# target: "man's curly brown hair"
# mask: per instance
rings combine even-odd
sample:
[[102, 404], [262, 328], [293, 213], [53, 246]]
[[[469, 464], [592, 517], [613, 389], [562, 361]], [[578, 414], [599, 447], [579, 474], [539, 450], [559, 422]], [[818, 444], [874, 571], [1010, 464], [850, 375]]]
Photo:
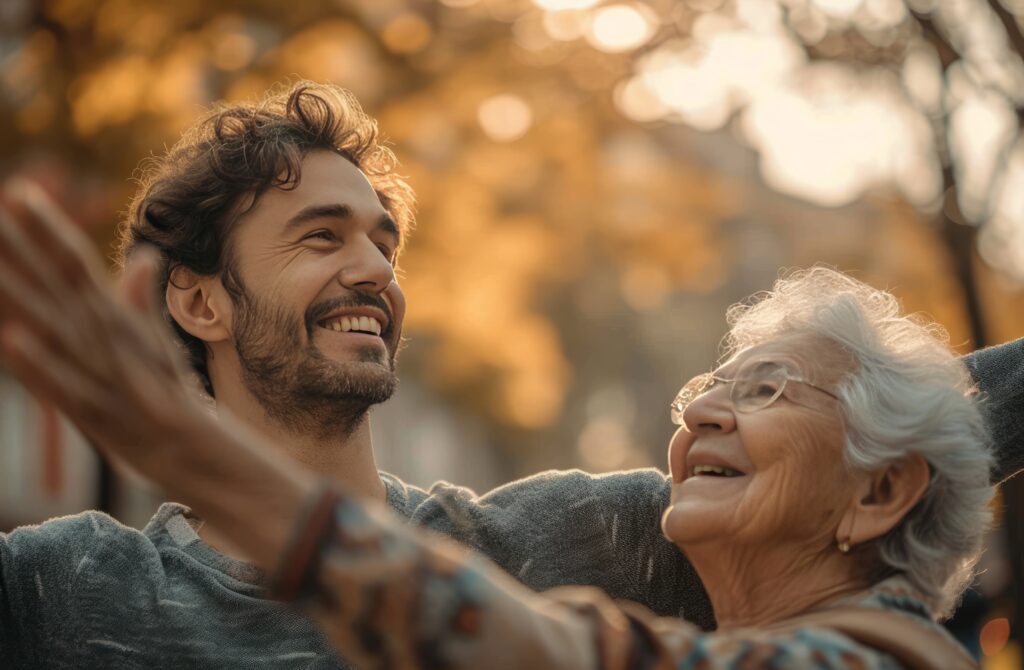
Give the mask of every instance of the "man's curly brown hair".
[[[293, 189], [299, 184], [301, 163], [310, 150], [331, 150], [347, 158], [365, 174], [386, 209], [405, 234], [413, 225], [414, 196], [407, 182], [396, 173], [397, 159], [381, 140], [376, 122], [364, 113], [354, 95], [337, 86], [300, 81], [287, 88], [277, 89], [258, 102], [217, 106], [203, 117], [163, 156], [144, 162], [139, 186], [120, 229], [116, 260], [121, 267], [134, 250], [145, 243], [157, 248], [163, 261], [158, 280], [161, 297], [165, 293], [171, 272], [182, 266], [201, 276], [224, 276], [232, 270], [229, 238], [234, 222], [258, 203], [260, 195], [270, 188]], [[206, 344], [181, 328], [165, 310], [168, 321], [188, 352], [191, 364], [209, 394], [214, 393], [208, 374]]]

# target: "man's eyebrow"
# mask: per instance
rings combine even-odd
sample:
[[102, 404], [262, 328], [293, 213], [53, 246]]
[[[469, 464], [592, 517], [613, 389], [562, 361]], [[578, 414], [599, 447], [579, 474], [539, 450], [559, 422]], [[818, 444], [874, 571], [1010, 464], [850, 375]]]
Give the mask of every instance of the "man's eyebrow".
[[284, 226], [284, 232], [288, 232], [310, 221], [324, 218], [347, 219], [352, 216], [352, 210], [346, 205], [337, 203], [329, 204], [309, 205], [301, 210], [287, 221]]

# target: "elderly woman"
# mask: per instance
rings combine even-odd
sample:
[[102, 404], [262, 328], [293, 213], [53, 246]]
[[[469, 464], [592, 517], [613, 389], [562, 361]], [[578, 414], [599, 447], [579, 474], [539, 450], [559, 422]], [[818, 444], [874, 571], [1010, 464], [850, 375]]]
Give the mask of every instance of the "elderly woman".
[[[40, 395], [60, 404], [105, 450], [125, 460], [202, 514], [264, 568], [276, 568], [277, 595], [305, 607], [343, 654], [363, 667], [689, 667], [970, 668], [971, 661], [933, 620], [949, 613], [970, 577], [988, 518], [990, 456], [980, 411], [968, 396], [968, 373], [927, 325], [899, 315], [895, 299], [831, 270], [817, 268], [779, 281], [773, 292], [731, 311], [728, 356], [721, 367], [688, 383], [672, 404], [672, 417], [681, 427], [669, 446], [672, 498], [661, 529], [692, 561], [708, 590], [720, 627], [710, 634], [678, 619], [658, 618], [633, 605], [614, 603], [598, 591], [578, 588], [536, 595], [476, 555], [440, 537], [414, 530], [383, 508], [317, 482], [230, 418], [197, 417], [196, 405], [170, 383], [177, 361], [169, 348], [158, 346], [159, 312], [139, 290], [129, 300], [150, 311], [151, 322], [119, 317], [118, 327], [131, 330], [137, 347], [102, 353], [119, 359], [119, 371], [141, 370], [135, 379], [110, 382], [126, 388], [116, 417], [78, 412], [61, 389], [72, 382], [41, 362], [47, 346], [22, 326], [3, 330], [4, 356], [15, 372]], [[129, 273], [129, 285], [145, 286], [153, 265], [143, 257]], [[215, 491], [180, 475], [183, 464], [219, 483]], [[97, 297], [67, 306], [85, 326]]]
[[934, 621], [949, 614], [971, 577], [988, 519], [990, 457], [982, 418], [968, 391], [968, 372], [936, 336], [936, 328], [899, 314], [896, 299], [832, 270], [816, 268], [779, 281], [772, 292], [731, 310], [727, 360], [719, 369], [688, 382], [671, 405], [672, 419], [681, 426], [668, 447], [674, 490], [661, 529], [692, 560], [712, 600], [720, 628], [709, 634], [676, 619], [658, 619], [630, 605], [619, 605], [584, 587], [533, 595], [481, 561], [433, 537], [417, 536], [382, 513], [328, 490], [318, 498], [286, 561], [281, 585], [287, 595], [305, 594], [318, 621], [347, 655], [365, 662], [458, 667], [694, 667], [967, 668], [974, 664]]

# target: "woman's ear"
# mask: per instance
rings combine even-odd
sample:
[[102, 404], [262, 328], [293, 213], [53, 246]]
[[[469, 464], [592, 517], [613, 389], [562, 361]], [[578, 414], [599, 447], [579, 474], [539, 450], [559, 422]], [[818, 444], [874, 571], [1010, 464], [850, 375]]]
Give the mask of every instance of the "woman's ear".
[[193, 336], [210, 344], [226, 340], [230, 337], [227, 306], [223, 290], [218, 291], [219, 282], [215, 277], [198, 275], [190, 269], [179, 266], [172, 270], [167, 283], [166, 300], [170, 314], [180, 327]]
[[926, 460], [919, 454], [911, 454], [867, 476], [858, 492], [859, 498], [855, 500], [840, 526], [838, 541], [847, 540], [852, 547], [881, 537], [897, 526], [924, 495], [930, 480], [930, 468]]

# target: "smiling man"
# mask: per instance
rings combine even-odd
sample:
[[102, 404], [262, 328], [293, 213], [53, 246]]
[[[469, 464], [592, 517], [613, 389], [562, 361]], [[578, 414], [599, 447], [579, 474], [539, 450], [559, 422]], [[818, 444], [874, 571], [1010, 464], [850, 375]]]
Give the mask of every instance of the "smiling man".
[[148, 173], [134, 201], [122, 237], [122, 260], [145, 242], [159, 249], [165, 263], [164, 286], [170, 323], [187, 348], [197, 377], [222, 411], [229, 411], [272, 438], [294, 457], [327, 476], [339, 478], [362, 493], [383, 499], [385, 495], [374, 461], [366, 412], [392, 395], [397, 383], [395, 365], [405, 307], [402, 292], [395, 280], [394, 266], [412, 211], [412, 191], [394, 172], [394, 156], [378, 142], [376, 127], [349, 94], [339, 89], [302, 84], [261, 104], [224, 108], [206, 117]]
[[[189, 227], [167, 225], [178, 213], [144, 199], [140, 206], [147, 209], [146, 225], [128, 226], [129, 247], [143, 239], [164, 248], [170, 262], [166, 295], [169, 314], [191, 349], [196, 370], [220, 408], [230, 411], [269, 436], [294, 457], [328, 476], [340, 478], [360, 492], [383, 500], [386, 491], [376, 472], [367, 417], [369, 408], [390, 398], [397, 384], [395, 365], [405, 307], [393, 268], [401, 242], [401, 228], [383, 206], [368, 180], [350, 158], [323, 148], [312, 147], [296, 166], [302, 177], [285, 187], [271, 188], [253, 199], [231, 224], [218, 275], [203, 274], [175, 259], [177, 246], [191, 244]], [[175, 240], [166, 239], [168, 230], [174, 230]]]
[[[261, 102], [215, 109], [163, 157], [149, 165], [122, 229], [121, 262], [143, 247], [155, 248], [160, 258], [158, 280], [168, 323], [187, 354], [195, 384], [213, 399], [218, 414], [253, 428], [285, 455], [357, 495], [381, 500], [412, 523], [438, 530], [479, 549], [528, 586], [538, 590], [564, 584], [590, 584], [664, 614], [685, 615], [707, 626], [712, 622], [710, 607], [692, 568], [657, 531], [669, 491], [665, 475], [653, 469], [597, 477], [579, 472], [547, 473], [500, 488], [486, 496], [443, 483], [425, 492], [376, 470], [368, 413], [393, 394], [405, 306], [393, 269], [412, 218], [412, 190], [395, 172], [394, 156], [378, 142], [377, 128], [348, 93], [335, 87], [301, 83]], [[92, 511], [0, 535], [0, 667], [343, 667], [310, 621], [267, 598], [266, 578], [237, 548], [179, 504], [166, 503], [140, 534]], [[52, 239], [33, 252], [32, 235], [57, 226], [60, 240], [74, 235], [44, 195], [24, 184], [9, 194], [27, 228], [0, 218], [0, 320], [19, 314], [73, 333], [66, 355], [95, 365], [82, 399], [128, 407], [116, 393], [141, 394], [131, 377], [148, 373], [148, 364], [122, 374], [124, 389], [110, 389], [110, 364], [96, 362], [88, 322], [74, 305], [103, 303], [104, 296], [80, 297], [83, 283], [64, 284]], [[190, 489], [230, 500], [245, 500], [209, 471], [179, 473]], [[120, 443], [153, 442], [136, 413], [115, 411], [125, 422], [113, 428]], [[123, 352], [134, 346], [130, 328], [113, 328], [101, 338], [123, 338]], [[102, 447], [112, 427], [79, 426]], [[71, 306], [52, 306], [39, 290]], [[147, 452], [159, 461], [161, 448], [152, 443]], [[173, 460], [159, 464], [161, 471], [182, 466]], [[154, 393], [171, 392], [162, 381]]]
[[[378, 142], [376, 127], [349, 94], [335, 87], [301, 83], [262, 102], [221, 108], [208, 115], [146, 173], [123, 228], [121, 261], [143, 246], [154, 247], [161, 258], [158, 278], [169, 324], [188, 355], [193, 376], [215, 403], [217, 412], [252, 428], [279, 452], [354, 494], [383, 501], [411, 522], [443, 532], [483, 552], [532, 589], [583, 583], [646, 605], [659, 614], [681, 615], [705, 627], [714, 624], [708, 600], [691, 565], [657, 530], [671, 490], [664, 474], [653, 469], [594, 476], [579, 472], [547, 473], [507, 485], [483, 497], [445, 483], [423, 492], [375, 469], [368, 412], [393, 394], [405, 306], [393, 269], [412, 218], [412, 191], [396, 173], [393, 155]], [[267, 597], [265, 576], [185, 507], [167, 502], [141, 533], [93, 511], [0, 535], [0, 667], [338, 667], [344, 665], [309, 621]], [[150, 369], [123, 369], [124, 388], [111, 388], [111, 364], [92, 360], [91, 340], [124, 338], [122, 352], [139, 346], [137, 330], [115, 327], [125, 317], [103, 288], [99, 270], [82, 271], [79, 259], [94, 256], [84, 240], [71, 239], [74, 250], [64, 253], [54, 241], [74, 238], [74, 230], [42, 194], [24, 185], [12, 195], [25, 226], [0, 215], [0, 320], [25, 322], [45, 331], [56, 355], [34, 358], [40, 365], [73, 359], [96, 368], [76, 378], [77, 398], [54, 398], [100, 446], [113, 441], [136, 451], [144, 441], [153, 468], [182, 468], [175, 461], [163, 461], [147, 417], [124, 411], [123, 425], [90, 426], [88, 417], [111, 415], [110, 407], [136, 406], [124, 398], [174, 392], [171, 383], [140, 383]], [[1020, 412], [1024, 347], [1019, 342], [974, 358], [976, 380], [993, 395], [993, 419], [1003, 451], [1002, 477], [1020, 465]], [[178, 475], [193, 494], [242, 503], [246, 498], [224, 487], [213, 472], [184, 468]], [[102, 334], [87, 317], [89, 309], [104, 311]], [[173, 420], [162, 418], [168, 434], [177, 434]], [[45, 375], [23, 375], [30, 388]], [[159, 411], [161, 402], [145, 396], [145, 403]], [[106, 403], [106, 412], [90, 411], [90, 405]]]

